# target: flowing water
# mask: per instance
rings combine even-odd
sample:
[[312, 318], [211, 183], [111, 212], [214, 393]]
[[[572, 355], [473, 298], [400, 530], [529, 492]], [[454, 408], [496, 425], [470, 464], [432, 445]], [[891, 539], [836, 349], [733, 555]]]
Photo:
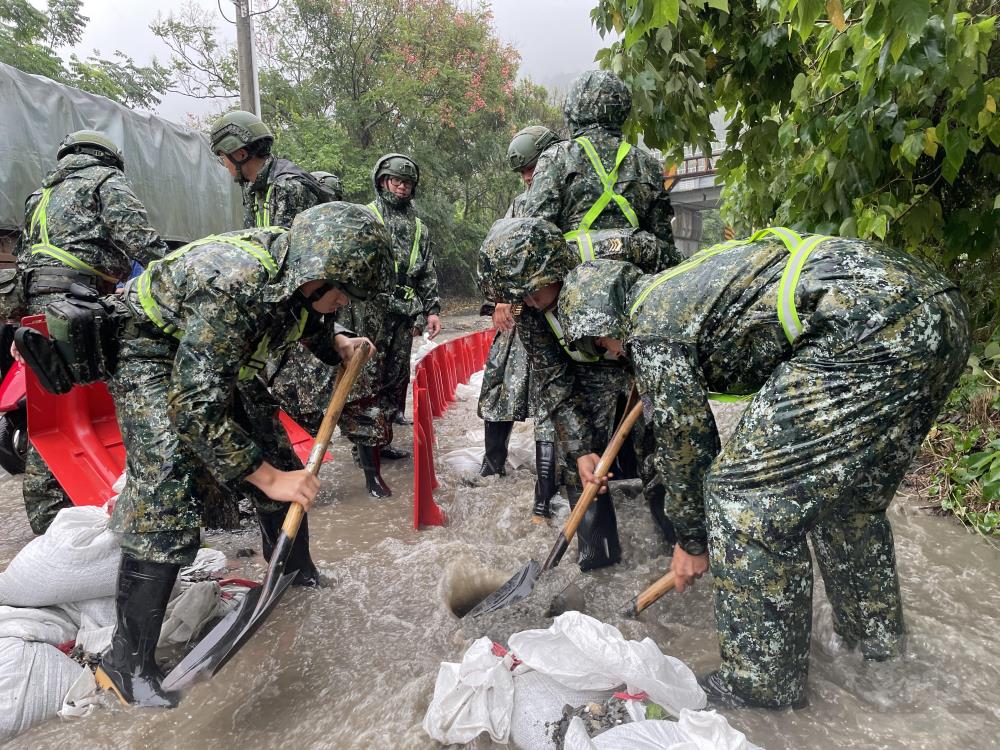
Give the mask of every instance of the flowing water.
[[[369, 500], [343, 440], [336, 439], [333, 462], [324, 468], [322, 500], [311, 514], [312, 553], [328, 584], [322, 590], [291, 590], [258, 633], [212, 681], [192, 687], [177, 710], [160, 712], [127, 709], [112, 702], [81, 721], [49, 721], [12, 740], [7, 747], [37, 750], [64, 748], [290, 748], [383, 749], [439, 747], [420, 728], [441, 661], [459, 661], [470, 640], [488, 629], [495, 638], [524, 627], [545, 627], [550, 603], [532, 596], [515, 616], [479, 624], [461, 621], [453, 614], [495, 588], [530, 559], [543, 559], [557, 531], [529, 522], [533, 475], [525, 468], [479, 487], [468, 486], [438, 463], [439, 488], [434, 495], [450, 517], [448, 527], [412, 531], [412, 463], [386, 462], [385, 476], [395, 495], [387, 501]], [[816, 585], [809, 707], [798, 712], [726, 711], [731, 723], [765, 748], [959, 748], [971, 750], [1000, 747], [1000, 661], [996, 647], [1000, 626], [1000, 553], [950, 520], [915, 513], [904, 499], [891, 508], [909, 632], [908, 655], [894, 663], [870, 664], [838, 646], [818, 575]], [[625, 560], [615, 568], [581, 576], [572, 545], [549, 588], [583, 610], [620, 628], [627, 638], [652, 637], [666, 653], [683, 658], [697, 674], [718, 665], [709, 580], [683, 595], [670, 593], [634, 621], [617, 614], [630, 598], [666, 571], [669, 561], [643, 503], [626, 489], [616, 497]], [[31, 538], [20, 503], [20, 480], [6, 477], [0, 483], [0, 568]], [[474, 402], [456, 402], [436, 424], [439, 455], [482, 439]], [[264, 571], [258, 535], [250, 530], [238, 534], [209, 534], [209, 543], [227, 552], [236, 574], [259, 579]], [[237, 549], [257, 549], [255, 557], [236, 558]], [[469, 746], [483, 750], [495, 746], [481, 738]], [[409, 441], [409, 428], [399, 428], [399, 444]]]

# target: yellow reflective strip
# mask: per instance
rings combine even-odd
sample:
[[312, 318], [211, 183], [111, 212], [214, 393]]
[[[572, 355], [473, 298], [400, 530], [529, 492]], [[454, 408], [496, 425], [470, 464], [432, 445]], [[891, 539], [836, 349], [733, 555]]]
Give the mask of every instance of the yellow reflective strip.
[[709, 400], [721, 403], [735, 403], [750, 400], [756, 396], [756, 393], [748, 394], [727, 394], [711, 392], [708, 395]]
[[[658, 276], [638, 297], [629, 312], [630, 317], [634, 316], [639, 308], [645, 300], [658, 286], [675, 277], [698, 266], [706, 260], [717, 255], [734, 246], [726, 243], [708, 248], [698, 253], [679, 265], [661, 272]], [[737, 242], [737, 244], [748, 244], [747, 240]]]
[[570, 349], [565, 339], [564, 332], [555, 315], [550, 311], [543, 312], [543, 314], [550, 328], [556, 337], [561, 348], [575, 361], [583, 363], [590, 363], [600, 361], [599, 357], [592, 356], [577, 350]]
[[610, 173], [606, 171], [592, 143], [584, 136], [579, 136], [575, 140], [583, 148], [600, 180], [603, 192], [587, 212], [580, 223], [579, 231], [587, 231], [609, 203], [614, 200], [630, 224], [634, 228], [638, 227], [638, 219], [627, 199], [622, 195], [615, 192], [614, 187], [617, 180], [618, 168], [632, 147], [625, 141], [621, 141], [616, 156], [615, 166]]
[[115, 277], [104, 273], [86, 263], [77, 257], [56, 246], [49, 244], [39, 243], [31, 246], [31, 254], [45, 254], [57, 260], [64, 265], [74, 269], [92, 274], [101, 278], [110, 283], [114, 283], [119, 280]]
[[42, 195], [36, 208], [32, 215], [29, 233], [33, 235], [37, 225], [40, 228], [41, 244], [50, 245], [47, 228], [47, 209], [51, 195], [52, 188], [43, 188]]
[[304, 332], [309, 315], [309, 310], [304, 308], [301, 312], [296, 325], [286, 336], [285, 343], [292, 343], [301, 339]]
[[802, 270], [809, 255], [821, 243], [832, 238], [822, 235], [813, 235], [802, 241], [791, 254], [783, 272], [778, 289], [778, 317], [789, 343], [793, 343], [802, 331], [802, 326], [795, 304], [795, 293]]
[[377, 205], [374, 201], [366, 205], [372, 211], [379, 222], [384, 226], [385, 224], [383, 217], [378, 209]]
[[256, 226], [259, 228], [270, 226], [270, 207], [269, 202], [274, 185], [272, 183], [268, 188], [265, 194], [263, 207], [261, 207], [259, 200], [255, 196], [256, 216]]
[[416, 226], [413, 244], [411, 250], [407, 271], [408, 276], [411, 273], [417, 260], [419, 257], [419, 248], [422, 232], [422, 223], [418, 217], [416, 220]]

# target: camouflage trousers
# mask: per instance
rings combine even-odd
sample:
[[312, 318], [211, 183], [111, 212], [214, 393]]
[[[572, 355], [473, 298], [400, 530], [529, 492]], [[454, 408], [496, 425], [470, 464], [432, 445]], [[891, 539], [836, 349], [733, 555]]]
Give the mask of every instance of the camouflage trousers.
[[[126, 454], [127, 483], [117, 500], [110, 526], [123, 534], [122, 551], [137, 560], [186, 565], [193, 561], [200, 543], [201, 499], [199, 489], [210, 476], [207, 469], [177, 435], [167, 413], [167, 398], [173, 367], [176, 344], [165, 339], [140, 337], [123, 340], [119, 367], [108, 385], [114, 400]], [[278, 420], [277, 407], [258, 379], [242, 382], [233, 392], [232, 416], [262, 448], [266, 460], [283, 471], [303, 468]], [[259, 512], [272, 513], [284, 509], [286, 504], [272, 501], [249, 483], [241, 482], [233, 489], [250, 497]]]
[[[320, 360], [303, 346], [292, 346], [279, 363], [268, 363], [267, 375], [271, 393], [288, 415], [313, 435], [317, 432], [336, 384], [338, 369]], [[386, 424], [376, 399], [377, 367], [377, 355], [365, 367], [355, 385], [345, 406], [338, 424], [341, 431], [352, 443], [367, 446], [377, 446], [386, 442]]]
[[733, 436], [712, 465], [705, 483], [705, 502], [723, 678], [733, 691], [761, 706], [784, 707], [803, 699], [807, 677], [812, 608], [812, 565], [806, 538], [810, 535], [832, 608], [836, 632], [870, 659], [886, 659], [901, 653], [904, 631], [892, 533], [885, 512], [909, 464], [966, 363], [970, 346], [965, 306], [957, 292], [939, 294], [861, 341], [841, 341], [834, 332], [816, 337], [779, 367], [749, 405]]
[[381, 382], [378, 399], [378, 406], [387, 425], [388, 436], [385, 445], [392, 441], [392, 422], [397, 415], [402, 413], [405, 407], [407, 389], [410, 381], [410, 359], [413, 339], [412, 332], [414, 323], [411, 317], [389, 313], [383, 325], [382, 334], [377, 345], [380, 351], [379, 362], [381, 370]]
[[[28, 520], [33, 532], [40, 535], [46, 531], [59, 510], [73, 505], [33, 444], [29, 442], [26, 457], [22, 489], [23, 499]], [[44, 314], [46, 305], [59, 299], [61, 295], [46, 294], [32, 297], [28, 305], [28, 315]]]
[[477, 413], [484, 421], [499, 422], [524, 421], [529, 415], [529, 364], [527, 351], [521, 341], [516, 328], [510, 331], [499, 331], [495, 336], [485, 365]]

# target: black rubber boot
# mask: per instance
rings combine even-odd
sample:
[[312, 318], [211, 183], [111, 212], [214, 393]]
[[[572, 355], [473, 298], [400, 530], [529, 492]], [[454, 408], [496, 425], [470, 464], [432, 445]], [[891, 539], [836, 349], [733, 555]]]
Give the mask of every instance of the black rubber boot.
[[[285, 573], [297, 572], [292, 586], [307, 586], [311, 587], [319, 585], [319, 573], [310, 557], [309, 546], [308, 515], [304, 515], [293, 543], [290, 554], [285, 564]], [[258, 520], [262, 537], [263, 557], [269, 562], [280, 535], [287, 512], [287, 508], [271, 513], [262, 513], [258, 511]]]
[[[609, 491], [597, 496], [585, 513], [576, 533], [578, 543], [579, 555], [578, 563], [582, 572], [616, 564], [620, 561], [621, 551], [614, 505]], [[568, 489], [570, 507], [574, 508], [581, 497], [581, 490], [575, 489]]]
[[808, 707], [809, 703], [808, 698], [803, 694], [790, 703], [781, 705], [766, 703], [743, 697], [736, 693], [723, 679], [720, 671], [714, 671], [707, 674], [697, 677], [697, 682], [705, 692], [709, 708], [728, 709], [765, 708], [776, 710], [791, 708], [797, 710]]
[[358, 446], [359, 457], [366, 481], [366, 486], [368, 493], [371, 497], [380, 498], [390, 497], [392, 494], [390, 489], [381, 476], [380, 471], [380, 451], [379, 447], [363, 446]]
[[413, 424], [412, 420], [408, 419], [404, 414], [402, 410], [396, 413], [393, 421], [395, 425], [408, 426]]
[[142, 561], [123, 555], [118, 577], [116, 597], [116, 614], [117, 622], [110, 649], [104, 654], [95, 674], [98, 687], [114, 692], [123, 704], [152, 708], [174, 708], [179, 700], [179, 694], [162, 690], [161, 682], [164, 676], [155, 661], [155, 651], [170, 595], [180, 569], [179, 565]]
[[397, 460], [409, 458], [411, 454], [407, 451], [395, 448], [390, 444], [381, 447], [379, 452], [380, 458], [390, 460]]
[[671, 555], [677, 540], [675, 529], [672, 523], [665, 513], [665, 489], [662, 482], [658, 482], [652, 489], [644, 489], [644, 495], [646, 496], [651, 514], [656, 522], [662, 533], [668, 549]]
[[506, 421], [500, 422], [484, 421], [485, 451], [479, 476], [486, 477], [496, 475], [505, 477], [506, 473], [505, 467], [507, 458], [509, 438], [515, 423]]
[[532, 512], [534, 516], [548, 518], [552, 516], [550, 505], [551, 499], [556, 493], [558, 488], [556, 480], [556, 456], [554, 443], [547, 441], [536, 441], [535, 445], [536, 463], [536, 472], [537, 476], [535, 486], [534, 502]]

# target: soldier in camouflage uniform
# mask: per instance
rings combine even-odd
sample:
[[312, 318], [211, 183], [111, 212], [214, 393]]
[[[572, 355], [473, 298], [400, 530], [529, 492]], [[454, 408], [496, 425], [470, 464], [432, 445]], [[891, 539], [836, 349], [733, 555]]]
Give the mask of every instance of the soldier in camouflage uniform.
[[[812, 606], [812, 565], [806, 539], [810, 535], [831, 604], [836, 632], [869, 659], [885, 660], [901, 653], [904, 631], [891, 528], [885, 512], [913, 456], [966, 363], [970, 347], [965, 305], [953, 283], [913, 256], [857, 240], [805, 236], [780, 228], [702, 251], [683, 264], [654, 277], [625, 263], [600, 261], [580, 266], [568, 275], [559, 300], [560, 315], [569, 341], [626, 352], [657, 436], [657, 465], [667, 485], [667, 511], [677, 528], [678, 544], [671, 563], [681, 591], [711, 566], [722, 667], [701, 680], [712, 702], [721, 706], [789, 707], [805, 704]], [[722, 451], [709, 403], [714, 394], [754, 394], [732, 438]]]
[[[545, 219], [556, 225], [582, 260], [598, 258], [627, 258], [630, 253], [621, 246], [642, 234], [642, 241], [654, 243], [653, 260], [644, 267], [652, 273], [673, 265], [681, 259], [674, 246], [671, 225], [673, 210], [664, 187], [661, 163], [646, 150], [625, 141], [621, 130], [631, 108], [631, 95], [621, 78], [608, 71], [587, 71], [572, 83], [563, 110], [572, 139], [552, 145], [539, 157], [531, 186], [524, 198], [521, 215]], [[599, 445], [610, 440], [618, 412], [624, 405], [629, 387], [626, 371], [616, 363], [601, 363], [579, 370], [578, 387], [595, 404], [591, 414]], [[610, 563], [617, 559], [618, 542], [610, 496], [603, 495], [593, 513], [607, 522], [584, 527], [583, 537], [593, 534], [593, 546], [611, 547]], [[644, 484], [644, 495], [668, 539], [673, 532], [663, 513], [663, 490], [655, 475], [650, 456], [639, 454], [639, 472]], [[644, 440], [641, 424], [621, 458]], [[579, 486], [571, 465], [568, 482], [571, 487]], [[579, 493], [570, 489], [572, 503]], [[537, 509], [547, 511], [547, 501]], [[548, 429], [544, 423], [539, 426], [543, 433]]]
[[368, 207], [385, 224], [392, 238], [397, 278], [396, 286], [391, 296], [378, 347], [381, 353], [380, 364], [381, 379], [379, 404], [389, 429], [389, 439], [374, 458], [406, 458], [410, 453], [391, 447], [391, 424], [409, 424], [403, 414], [410, 374], [410, 355], [412, 339], [426, 330], [433, 339], [441, 330], [439, 298], [436, 273], [428, 228], [418, 217], [413, 201], [420, 179], [419, 168], [410, 157], [400, 154], [387, 154], [376, 162], [372, 175], [376, 198]]
[[[515, 421], [524, 421], [529, 413], [529, 365], [528, 356], [517, 332], [510, 304], [488, 302], [482, 309], [482, 314], [491, 315], [494, 326], [498, 329], [486, 361], [477, 413], [484, 421], [485, 451], [480, 476], [504, 475], [509, 438]], [[554, 132], [541, 125], [533, 125], [520, 130], [511, 141], [507, 155], [511, 170], [519, 172], [525, 185], [530, 187], [536, 162], [541, 153], [559, 138]], [[543, 495], [549, 498], [555, 494], [555, 453], [551, 435], [536, 436], [536, 499]], [[518, 216], [525, 192], [514, 198], [505, 216], [511, 218]]]
[[[247, 490], [257, 507], [266, 558], [274, 548], [289, 502], [298, 502], [308, 509], [319, 489], [319, 480], [302, 468], [277, 418], [277, 407], [256, 375], [268, 356], [312, 334], [326, 336], [321, 318], [353, 299], [389, 290], [393, 282], [389, 235], [363, 206], [332, 202], [301, 213], [289, 231], [269, 227], [211, 236], [174, 251], [128, 284], [119, 305], [127, 312], [118, 367], [110, 383], [126, 450], [128, 481], [116, 504], [110, 526], [123, 534], [117, 601], [118, 619], [114, 640], [97, 673], [98, 683], [131, 704], [162, 707], [176, 705], [177, 696], [163, 691], [154, 652], [169, 595], [180, 567], [193, 561], [199, 545], [199, 497], [191, 476], [195, 467], [207, 467], [222, 484]], [[317, 575], [308, 550], [308, 531], [305, 517], [285, 567], [300, 585], [315, 583]], [[346, 360], [360, 340], [337, 335], [336, 350]]]
[[[26, 309], [14, 312], [16, 317], [26, 314], [42, 314], [47, 305], [61, 297], [73, 282], [99, 292], [111, 292], [117, 282], [129, 278], [133, 260], [147, 264], [163, 256], [167, 250], [165, 243], [149, 224], [144, 206], [134, 194], [125, 177], [122, 151], [104, 134], [94, 131], [78, 131], [67, 136], [59, 147], [57, 167], [44, 178], [41, 188], [27, 199], [24, 229], [18, 252], [18, 271], [25, 293]], [[37, 534], [44, 533], [59, 509], [72, 505], [34, 447], [29, 444], [23, 486], [24, 501], [31, 528]]]
[[[554, 225], [541, 219], [503, 219], [494, 224], [479, 253], [479, 284], [487, 299], [525, 303], [516, 321], [519, 334], [531, 361], [531, 404], [536, 420], [553, 430], [557, 452], [568, 465], [564, 481], [572, 503], [578, 501], [582, 486], [576, 470], [578, 458], [604, 449], [608, 439], [607, 404], [601, 393], [590, 390], [594, 379], [591, 373], [594, 368], [624, 370], [623, 363], [569, 346], [556, 317], [556, 302], [563, 277], [581, 261]], [[577, 534], [580, 569], [588, 570], [616, 563], [621, 558], [613, 506], [605, 491], [587, 512]], [[646, 232], [632, 241], [619, 244], [628, 257], [650, 271], [658, 268], [660, 253], [658, 242]], [[652, 432], [641, 427], [632, 431], [639, 455], [652, 456]], [[549, 512], [549, 497], [536, 497], [535, 515], [541, 516]], [[650, 485], [656, 482], [655, 469], [645, 475]], [[653, 465], [651, 458], [643, 467]]]

